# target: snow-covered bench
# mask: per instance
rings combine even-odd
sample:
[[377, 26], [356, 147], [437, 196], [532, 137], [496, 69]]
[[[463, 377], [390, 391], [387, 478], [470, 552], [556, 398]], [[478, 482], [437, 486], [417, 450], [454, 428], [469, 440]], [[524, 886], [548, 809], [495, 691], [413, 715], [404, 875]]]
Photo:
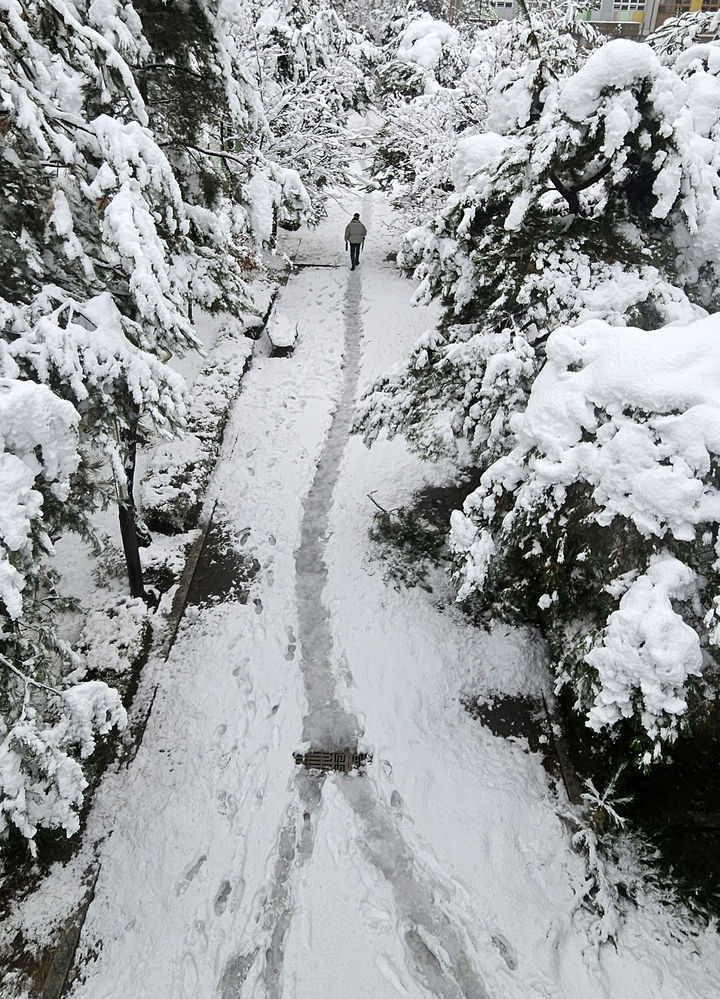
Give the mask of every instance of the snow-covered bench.
[[267, 332], [271, 347], [271, 357], [284, 357], [292, 354], [298, 337], [298, 324], [292, 325], [288, 317], [273, 317], [268, 324]]

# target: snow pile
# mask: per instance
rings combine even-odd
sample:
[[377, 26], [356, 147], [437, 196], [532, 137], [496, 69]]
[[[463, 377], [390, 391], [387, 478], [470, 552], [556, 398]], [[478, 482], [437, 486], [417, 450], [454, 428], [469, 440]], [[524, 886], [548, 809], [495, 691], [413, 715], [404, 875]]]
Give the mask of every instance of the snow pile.
[[[650, 738], [656, 740], [674, 733], [678, 718], [687, 711], [686, 686], [688, 679], [701, 674], [702, 660], [699, 636], [674, 609], [674, 602], [691, 600], [696, 593], [697, 581], [694, 571], [665, 551], [652, 557], [647, 572], [634, 581], [620, 602], [618, 610], [610, 615], [600, 643], [587, 654], [586, 661], [597, 673], [599, 689], [588, 715], [588, 725], [596, 731], [633, 717], [636, 697], [640, 700], [641, 721]], [[646, 752], [644, 763], [651, 763], [652, 756]]]
[[[609, 88], [615, 91], [632, 93], [633, 88], [655, 74], [660, 80], [671, 81], [674, 75], [665, 72], [656, 55], [649, 46], [627, 39], [615, 39], [612, 43], [601, 48], [564, 84], [559, 99], [559, 106], [572, 120], [581, 121], [597, 112]], [[668, 89], [672, 95], [672, 85]]]
[[465, 191], [475, 176], [490, 166], [492, 162], [501, 156], [507, 145], [505, 137], [493, 132], [488, 132], [478, 135], [461, 138], [457, 143], [455, 155], [452, 165], [452, 179], [457, 191]]
[[506, 67], [496, 77], [489, 101], [488, 128], [502, 134], [517, 128], [524, 128], [529, 123], [533, 101], [533, 85], [540, 70], [541, 61], [537, 59], [528, 61], [522, 65]]
[[272, 316], [267, 324], [266, 331], [273, 346], [277, 348], [292, 348], [298, 339], [299, 331], [299, 324], [290, 317], [284, 316]]
[[[148, 608], [142, 599], [121, 596], [114, 600], [105, 588], [92, 595], [95, 606], [88, 607], [81, 634], [77, 644], [84, 665], [74, 673], [75, 679], [83, 679], [87, 674], [110, 677], [114, 685], [126, 687], [132, 671], [143, 657], [143, 646], [148, 641], [150, 625]], [[168, 565], [168, 570], [179, 575], [184, 563]], [[144, 562], [146, 569], [151, 566], [146, 549]], [[167, 559], [171, 562], [171, 552]]]
[[435, 72], [447, 49], [457, 46], [460, 40], [459, 32], [444, 21], [435, 20], [429, 14], [411, 22], [401, 36], [397, 53], [397, 57], [400, 61], [415, 63], [427, 72]]
[[97, 734], [105, 735], [114, 727], [121, 729], [126, 726], [127, 716], [116, 691], [100, 681], [86, 681], [70, 688], [62, 693], [62, 701], [68, 715], [66, 739], [77, 745], [82, 758], [88, 757], [95, 749]]

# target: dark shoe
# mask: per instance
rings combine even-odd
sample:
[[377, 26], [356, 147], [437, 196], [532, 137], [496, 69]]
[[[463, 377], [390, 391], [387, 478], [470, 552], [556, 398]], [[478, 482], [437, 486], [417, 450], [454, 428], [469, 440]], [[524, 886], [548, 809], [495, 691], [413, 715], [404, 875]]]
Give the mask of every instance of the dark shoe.
[[352, 265], [351, 268], [351, 270], [354, 270], [355, 269], [355, 265]]

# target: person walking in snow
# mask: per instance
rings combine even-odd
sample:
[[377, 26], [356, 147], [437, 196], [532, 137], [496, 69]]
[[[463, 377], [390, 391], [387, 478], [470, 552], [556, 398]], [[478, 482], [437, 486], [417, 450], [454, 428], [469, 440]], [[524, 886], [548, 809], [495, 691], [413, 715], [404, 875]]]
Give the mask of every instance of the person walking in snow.
[[367, 232], [366, 228], [360, 220], [360, 214], [356, 213], [346, 227], [345, 232], [345, 248], [350, 250], [351, 269], [354, 270], [359, 263], [360, 250], [364, 243]]

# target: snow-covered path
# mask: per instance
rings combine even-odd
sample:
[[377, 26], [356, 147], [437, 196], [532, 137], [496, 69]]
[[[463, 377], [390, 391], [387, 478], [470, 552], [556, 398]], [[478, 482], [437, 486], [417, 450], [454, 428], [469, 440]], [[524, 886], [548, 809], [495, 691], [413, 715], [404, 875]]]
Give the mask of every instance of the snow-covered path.
[[[496, 738], [463, 710], [461, 692], [535, 693], [542, 681], [541, 652], [526, 634], [499, 627], [488, 633], [470, 628], [458, 613], [422, 589], [398, 590], [386, 582], [367, 537], [374, 509], [366, 493], [395, 508], [443, 471], [421, 465], [398, 440], [367, 450], [347, 432], [357, 388], [395, 361], [436, 316], [409, 306], [412, 288], [384, 258], [394, 246], [393, 219], [380, 197], [336, 207], [320, 231], [303, 235], [298, 259], [304, 266], [280, 294], [273, 321], [298, 323], [299, 343], [292, 359], [257, 358], [227, 430], [225, 451], [212, 485], [216, 516], [234, 547], [262, 565], [247, 604], [234, 599], [188, 610], [168, 661], [151, 663], [144, 682], [159, 688], [140, 752], [128, 770], [107, 779], [91, 820], [99, 830], [114, 816], [112, 834], [101, 847], [101, 869], [80, 944], [72, 999], [337, 999], [445, 999], [601, 999], [711, 999], [720, 952], [714, 934], [687, 937], [649, 895], [630, 908], [616, 946], [593, 947], [593, 914], [582, 907], [586, 869], [557, 813], [564, 808], [536, 756], [520, 743]], [[312, 745], [347, 744], [357, 740], [374, 758], [365, 775], [317, 775], [296, 766], [292, 753]], [[340, 238], [347, 212], [360, 208], [371, 235], [359, 272], [348, 272]]]

